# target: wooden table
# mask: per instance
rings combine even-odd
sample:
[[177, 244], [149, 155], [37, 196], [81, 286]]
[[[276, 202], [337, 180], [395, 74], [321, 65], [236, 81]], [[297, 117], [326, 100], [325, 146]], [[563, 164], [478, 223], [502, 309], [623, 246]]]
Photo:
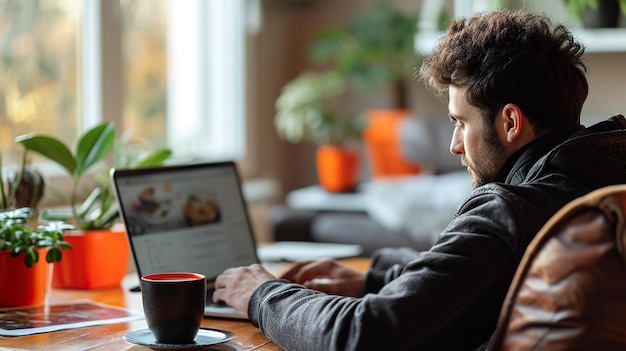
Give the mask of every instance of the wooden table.
[[[115, 351], [119, 350], [148, 351], [153, 349], [147, 347], [128, 343], [122, 337], [130, 331], [148, 328], [144, 319], [133, 322], [78, 328], [47, 333], [16, 337], [0, 337], [0, 351], [15, 349], [26, 350], [65, 351]], [[141, 294], [137, 292], [129, 292], [130, 288], [138, 284], [137, 274], [133, 273], [125, 278], [120, 287], [102, 290], [74, 290], [52, 289], [49, 298], [50, 303], [87, 299], [102, 303], [123, 307], [142, 312]], [[237, 351], [260, 350], [280, 350], [282, 349], [270, 341], [255, 327], [247, 321], [211, 318], [205, 318], [202, 323], [202, 327], [221, 329], [233, 332], [237, 337], [230, 342], [203, 349], [204, 350]], [[366, 269], [369, 263], [369, 259], [359, 258], [343, 260], [348, 264], [359, 269]], [[272, 267], [273, 272], [278, 273], [286, 267]]]

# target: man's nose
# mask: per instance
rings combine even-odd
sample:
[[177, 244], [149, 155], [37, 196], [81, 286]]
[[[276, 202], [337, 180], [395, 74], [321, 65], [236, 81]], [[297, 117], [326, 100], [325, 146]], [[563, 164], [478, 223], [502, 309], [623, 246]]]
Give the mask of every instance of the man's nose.
[[459, 155], [464, 153], [464, 149], [462, 139], [460, 136], [457, 128], [456, 127], [452, 137], [450, 147], [450, 152], [455, 155]]

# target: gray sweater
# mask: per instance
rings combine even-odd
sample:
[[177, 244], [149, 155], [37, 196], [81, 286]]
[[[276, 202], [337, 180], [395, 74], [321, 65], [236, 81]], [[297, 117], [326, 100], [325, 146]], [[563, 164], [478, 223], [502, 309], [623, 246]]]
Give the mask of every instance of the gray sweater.
[[476, 188], [459, 207], [454, 217], [430, 250], [421, 252], [386, 249], [375, 253], [366, 281], [366, 294], [362, 299], [329, 295], [283, 280], [275, 280], [264, 283], [255, 291], [250, 301], [248, 313], [251, 321], [272, 341], [287, 350], [474, 350], [487, 342], [494, 330], [502, 303], [516, 268], [528, 244], [547, 220], [566, 203], [595, 189], [612, 184], [626, 183], [626, 120], [621, 115], [587, 128], [581, 127], [558, 131], [537, 139], [517, 152], [506, 164], [498, 181]]

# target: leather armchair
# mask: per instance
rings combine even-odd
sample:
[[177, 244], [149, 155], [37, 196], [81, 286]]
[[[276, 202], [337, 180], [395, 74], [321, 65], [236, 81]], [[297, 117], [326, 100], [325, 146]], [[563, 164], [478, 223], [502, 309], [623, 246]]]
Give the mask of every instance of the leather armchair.
[[568, 204], [548, 221], [527, 249], [511, 285], [503, 306], [496, 331], [488, 350], [626, 350], [626, 262], [624, 254], [626, 249], [626, 183], [597, 190]]

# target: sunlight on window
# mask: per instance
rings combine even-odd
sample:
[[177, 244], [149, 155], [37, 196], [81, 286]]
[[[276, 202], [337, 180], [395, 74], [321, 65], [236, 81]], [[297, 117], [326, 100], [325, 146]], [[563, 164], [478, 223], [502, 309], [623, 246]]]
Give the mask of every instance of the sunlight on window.
[[13, 141], [16, 136], [32, 132], [52, 134], [73, 145], [79, 132], [103, 120], [115, 121], [120, 133], [125, 132], [153, 147], [171, 146], [175, 155], [187, 158], [236, 158], [244, 155], [244, 107], [243, 80], [244, 0], [214, 1], [192, 0], [121, 0], [117, 2], [98, 0], [0, 0], [0, 42], [2, 53], [0, 69], [0, 148], [5, 164], [17, 164], [21, 158], [21, 151]]
[[237, 158], [243, 156], [245, 144], [244, 135], [245, 96], [244, 91], [245, 67], [244, 63], [245, 9], [244, 0], [216, 1], [188, 0], [184, 2], [178, 1], [169, 1], [169, 17], [171, 21], [169, 28], [169, 68], [168, 125], [168, 142], [179, 155], [206, 158]]
[[166, 139], [168, 56], [167, 49], [167, 12], [168, 0], [122, 0], [120, 4], [122, 17], [122, 41], [123, 63], [126, 73], [123, 79], [124, 89], [123, 122], [123, 129], [130, 131], [135, 137], [155, 146], [165, 146]]
[[0, 129], [0, 150], [6, 163], [17, 163], [21, 156], [21, 150], [14, 143], [15, 136], [31, 132], [54, 134], [68, 140], [74, 140], [77, 126], [77, 80], [79, 73], [77, 69], [77, 40], [79, 0], [47, 0], [43, 1], [23, 0], [0, 0], [0, 40], [2, 58], [0, 62]]

